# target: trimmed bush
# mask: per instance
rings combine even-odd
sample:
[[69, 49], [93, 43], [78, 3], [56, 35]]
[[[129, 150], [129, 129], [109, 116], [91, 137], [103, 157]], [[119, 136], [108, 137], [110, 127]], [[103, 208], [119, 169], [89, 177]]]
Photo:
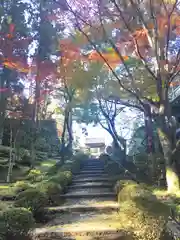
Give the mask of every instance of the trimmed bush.
[[9, 204], [5, 203], [7, 202], [1, 201], [0, 202], [0, 212], [5, 210], [9, 208]]
[[30, 169], [29, 175], [28, 173], [27, 179], [32, 182], [38, 182], [42, 181], [45, 177], [45, 176], [40, 170], [36, 169], [32, 169], [31, 171]]
[[56, 165], [53, 166], [49, 168], [51, 169], [48, 170], [47, 175], [49, 175], [49, 176], [57, 174], [57, 173], [59, 169], [60, 168]]
[[118, 200], [120, 204], [119, 220], [121, 223], [122, 227], [125, 231], [129, 231], [133, 232], [133, 240], [168, 240], [170, 239], [166, 231], [166, 224], [168, 220], [169, 212], [169, 208], [164, 204], [158, 201], [156, 197], [152, 193], [151, 191], [145, 188], [145, 185], [139, 184], [132, 181], [120, 181], [118, 187], [119, 191], [118, 196]]
[[62, 188], [61, 185], [54, 182], [48, 182], [44, 183], [42, 188], [46, 194], [50, 197], [53, 195], [58, 194], [60, 194], [62, 192]]
[[14, 239], [14, 237], [19, 237], [23, 235], [24, 236], [28, 235], [28, 231], [34, 226], [35, 222], [31, 211], [25, 208], [15, 208], [13, 207], [1, 212], [0, 217], [0, 238], [4, 239], [11, 238], [9, 239]]
[[65, 172], [60, 172], [55, 176], [50, 178], [49, 181], [52, 182], [59, 183], [62, 187], [63, 188], [70, 184], [72, 180], [72, 173], [69, 171], [63, 171]]
[[136, 182], [129, 180], [127, 181], [120, 181], [120, 190], [118, 196], [118, 201], [120, 202], [128, 200], [132, 199], [131, 200], [135, 199], [139, 197], [144, 198], [146, 198], [150, 200], [156, 200], [156, 196], [152, 194], [152, 192], [144, 187], [146, 186], [142, 184], [137, 184]]
[[32, 189], [28, 189], [18, 194], [15, 201], [15, 206], [18, 207], [24, 207], [29, 209], [35, 214], [39, 212], [43, 211], [44, 207], [48, 204], [48, 200], [46, 195], [45, 193], [40, 191], [39, 189], [34, 188]]
[[75, 174], [79, 173], [81, 168], [81, 160], [77, 160], [73, 162], [71, 168], [72, 173]]
[[60, 195], [62, 192], [63, 191], [61, 185], [55, 182], [48, 181], [44, 181], [36, 185], [37, 189], [40, 189], [40, 191], [44, 192], [46, 195], [49, 201], [49, 203], [54, 204], [59, 203], [61, 202]]
[[67, 164], [63, 165], [60, 169], [61, 172], [66, 171], [71, 171], [72, 167], [72, 164]]
[[19, 193], [28, 189], [32, 187], [28, 182], [24, 181], [17, 181], [17, 182], [13, 184], [14, 190], [15, 188], [15, 193]]
[[121, 205], [119, 213], [120, 221], [123, 229], [126, 231], [132, 231], [134, 236], [133, 240], [169, 240], [168, 235], [166, 232], [166, 225], [168, 218], [167, 210], [165, 205], [162, 204], [157, 201], [150, 201], [139, 198], [139, 202], [136, 198], [136, 201], [132, 200], [121, 202]]

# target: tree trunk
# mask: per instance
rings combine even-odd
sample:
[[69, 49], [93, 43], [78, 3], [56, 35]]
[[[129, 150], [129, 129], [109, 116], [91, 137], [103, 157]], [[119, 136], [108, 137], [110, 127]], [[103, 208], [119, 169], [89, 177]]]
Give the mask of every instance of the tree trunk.
[[12, 128], [11, 126], [10, 133], [10, 147], [9, 158], [9, 162], [8, 169], [7, 178], [6, 182], [9, 183], [10, 183], [11, 179], [12, 172], [13, 166], [13, 133]]
[[166, 171], [166, 176], [167, 188], [168, 192], [172, 193], [176, 193], [180, 188], [180, 184], [179, 180], [178, 171], [176, 163], [177, 159], [175, 159], [175, 155], [173, 155], [173, 147], [167, 133], [165, 133], [164, 129], [163, 129], [159, 127], [157, 130], [158, 130], [158, 134], [163, 150], [164, 157], [165, 161]]
[[114, 123], [110, 122], [111, 127], [113, 135], [116, 140], [118, 144], [118, 145], [121, 144], [123, 148], [123, 151], [122, 148], [119, 146], [119, 147], [121, 150], [122, 156], [123, 154], [122, 159], [122, 164], [125, 164], [126, 160], [126, 140], [119, 136], [116, 130]]
[[66, 107], [64, 114], [64, 117], [63, 130], [61, 138], [61, 148], [60, 153], [62, 162], [64, 163], [65, 151], [66, 147], [65, 144], [65, 140], [66, 130], [68, 119], [69, 113]]
[[72, 113], [70, 110], [68, 117], [68, 121], [65, 123], [67, 123], [67, 127], [69, 138], [68, 149], [71, 153], [72, 151], [72, 145], [73, 141], [72, 126]]
[[147, 145], [148, 163], [148, 167], [150, 171], [150, 181], [155, 182], [156, 180], [156, 166], [155, 149], [154, 138], [153, 133], [152, 118], [151, 113], [151, 109], [149, 104], [144, 103], [145, 112], [144, 110], [145, 128], [147, 141]]
[[[8, 96], [8, 92], [0, 92], [0, 145], [2, 145], [4, 129], [4, 123], [6, 115], [7, 101]], [[0, 87], [1, 89], [5, 88], [9, 89], [10, 81], [10, 72], [12, 71], [4, 67], [2, 73], [0, 77]]]

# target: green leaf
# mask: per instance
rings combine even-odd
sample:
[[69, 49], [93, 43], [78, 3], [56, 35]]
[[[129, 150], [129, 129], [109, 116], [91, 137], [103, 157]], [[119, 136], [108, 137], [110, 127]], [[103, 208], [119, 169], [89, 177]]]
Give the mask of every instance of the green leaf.
[[12, 23], [12, 18], [13, 17], [9, 16], [7, 18], [7, 23], [10, 24]]

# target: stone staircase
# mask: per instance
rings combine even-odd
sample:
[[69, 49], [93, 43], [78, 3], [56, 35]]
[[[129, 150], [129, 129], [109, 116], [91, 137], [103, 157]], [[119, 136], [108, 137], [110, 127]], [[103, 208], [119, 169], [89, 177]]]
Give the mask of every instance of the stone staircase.
[[42, 228], [37, 228], [33, 233], [33, 239], [39, 240], [68, 239], [70, 240], [75, 239], [79, 240], [108, 239], [115, 240], [122, 239], [124, 233], [118, 230], [119, 228], [118, 214], [117, 213], [119, 206], [116, 201], [116, 197], [113, 188], [116, 179], [115, 177], [111, 178], [104, 172], [104, 163], [99, 160], [91, 159], [83, 162], [82, 165], [81, 172], [73, 177], [72, 183], [69, 187], [67, 193], [60, 196], [66, 201], [62, 206], [48, 208], [48, 211], [54, 215], [54, 220]]

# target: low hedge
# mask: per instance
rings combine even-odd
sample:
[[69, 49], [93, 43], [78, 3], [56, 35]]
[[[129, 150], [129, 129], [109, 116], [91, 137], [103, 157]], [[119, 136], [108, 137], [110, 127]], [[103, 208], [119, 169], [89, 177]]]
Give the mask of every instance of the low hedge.
[[164, 204], [157, 200], [157, 199], [148, 188], [146, 188], [144, 184], [137, 184], [136, 182], [129, 180], [131, 181], [119, 181], [116, 187], [116, 192], [118, 195], [118, 200], [120, 205], [119, 214], [119, 221], [121, 222], [122, 228], [126, 231], [131, 231], [133, 234], [133, 240], [170, 240], [171, 238], [166, 231], [166, 225], [168, 220], [169, 212], [169, 208]]
[[14, 192], [17, 194], [30, 188], [32, 188], [32, 185], [27, 181], [18, 181], [11, 186], [14, 188]]
[[22, 236], [27, 237], [28, 235], [29, 230], [35, 225], [35, 221], [31, 212], [31, 211], [25, 208], [17, 208], [14, 207], [10, 208], [1, 212], [0, 215], [0, 238], [1, 240], [14, 239], [20, 239]]
[[19, 193], [16, 198], [14, 203], [15, 207], [24, 207], [32, 211], [34, 217], [38, 222], [43, 220], [44, 210], [44, 209], [48, 204], [48, 198], [46, 194], [38, 189], [34, 188], [30, 189], [28, 189], [24, 191]]
[[137, 184], [135, 181], [131, 180], [123, 180], [116, 183], [116, 193], [118, 193], [118, 201], [120, 202], [139, 197], [143, 197], [142, 196], [146, 198], [156, 200], [156, 196], [152, 194], [152, 193], [145, 184]]
[[54, 182], [60, 184], [63, 189], [68, 185], [71, 183], [72, 179], [72, 173], [69, 171], [65, 171], [63, 172], [59, 172], [54, 176], [50, 178], [49, 179], [50, 182]]
[[38, 182], [42, 181], [45, 177], [45, 173], [43, 173], [39, 170], [37, 169], [33, 169], [28, 173], [27, 180], [28, 180], [32, 182]]
[[42, 182], [38, 184], [37, 184], [36, 188], [43, 192], [47, 196], [48, 200], [48, 204], [52, 205], [61, 204], [62, 200], [60, 197], [60, 195], [63, 191], [63, 189], [60, 184], [55, 182], [49, 181], [44, 181]]

